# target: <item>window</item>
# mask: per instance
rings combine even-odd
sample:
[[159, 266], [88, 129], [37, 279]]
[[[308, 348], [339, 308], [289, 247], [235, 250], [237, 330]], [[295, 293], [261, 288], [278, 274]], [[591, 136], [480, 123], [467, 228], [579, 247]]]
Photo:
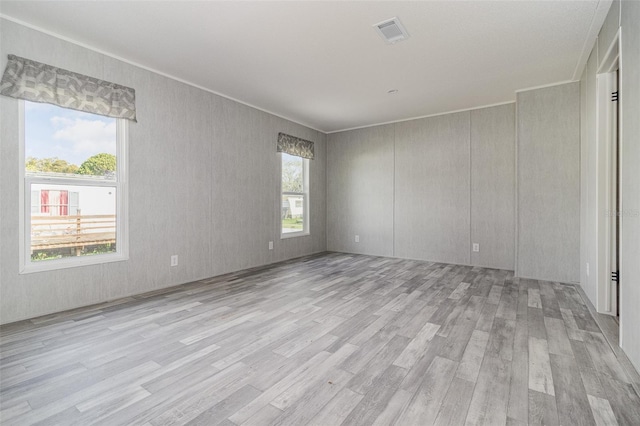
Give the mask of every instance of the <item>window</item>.
[[126, 189], [125, 150], [126, 120], [107, 117], [63, 108], [49, 104], [22, 101], [21, 134], [23, 163], [21, 167], [23, 191], [22, 238], [22, 273], [107, 262], [126, 259], [127, 252], [125, 199]]
[[308, 176], [309, 160], [300, 157], [287, 154], [288, 153], [281, 153], [282, 159], [281, 203], [281, 237], [284, 238], [309, 234], [309, 199], [308, 195], [309, 181]]

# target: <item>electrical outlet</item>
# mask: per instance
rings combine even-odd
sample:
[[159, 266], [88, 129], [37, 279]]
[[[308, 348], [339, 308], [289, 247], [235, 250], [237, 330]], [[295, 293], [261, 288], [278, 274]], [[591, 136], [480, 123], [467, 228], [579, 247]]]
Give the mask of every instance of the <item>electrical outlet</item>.
[[172, 255], [171, 258], [170, 265], [171, 267], [178, 266], [178, 255]]
[[360, 238], [359, 235], [355, 235], [355, 242], [358, 243], [360, 242]]
[[269, 246], [268, 244], [269, 250], [273, 250], [274, 246], [273, 245], [273, 241], [269, 241]]
[[472, 246], [473, 252], [479, 252], [479, 244], [477, 243], [473, 243], [473, 248]]

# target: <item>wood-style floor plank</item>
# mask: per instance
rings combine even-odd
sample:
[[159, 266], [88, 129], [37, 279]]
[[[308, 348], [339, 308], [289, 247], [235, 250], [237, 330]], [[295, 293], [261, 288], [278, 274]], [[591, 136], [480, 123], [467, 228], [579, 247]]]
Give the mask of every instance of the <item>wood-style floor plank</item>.
[[594, 417], [595, 422], [597, 426], [612, 426], [619, 425], [617, 421], [609, 403], [606, 399], [599, 398], [588, 394], [589, 403], [592, 409], [592, 413]]
[[529, 420], [528, 424], [532, 425], [549, 426], [559, 426], [557, 407], [555, 398], [547, 393], [543, 393], [533, 390], [529, 390]]
[[400, 384], [407, 373], [403, 368], [392, 365], [376, 380], [376, 385], [364, 396], [343, 422], [346, 425], [370, 425], [382, 414], [397, 390]]
[[618, 349], [613, 349], [595, 320], [575, 286], [513, 277], [510, 271], [420, 261], [334, 253], [324, 253], [216, 277], [103, 304], [64, 312], [0, 327], [0, 423], [4, 425], [241, 425], [431, 425], [488, 424], [495, 425], [558, 424], [613, 425], [640, 424], [640, 400]]
[[505, 424], [507, 420], [507, 414], [510, 378], [511, 372], [511, 362], [502, 358], [492, 356], [487, 354], [484, 359], [476, 384], [466, 420], [466, 424], [483, 425]]
[[355, 407], [363, 398], [363, 394], [355, 392], [347, 388], [343, 388], [339, 393], [334, 396], [332, 400], [328, 402], [308, 424], [310, 426], [338, 425], [342, 423], [345, 419]]
[[529, 389], [554, 396], [554, 386], [551, 368], [547, 341], [543, 339], [539, 339], [534, 337], [530, 337], [529, 342]]
[[508, 418], [520, 424], [527, 424], [529, 416], [529, 396], [528, 355], [528, 350], [515, 350], [513, 357], [507, 414]]
[[550, 356], [551, 366], [554, 379], [556, 402], [560, 424], [566, 424], [595, 425], [595, 421], [591, 412], [589, 402], [576, 361], [572, 356], [566, 356], [551, 354]]
[[457, 377], [454, 378], [442, 403], [434, 424], [438, 426], [452, 426], [464, 424], [472, 397], [474, 389], [475, 383]]
[[434, 424], [443, 401], [447, 393], [453, 379], [459, 363], [445, 358], [436, 357], [425, 373], [424, 380], [422, 384], [414, 395], [411, 401], [399, 419], [397, 424], [418, 425], [427, 425]]

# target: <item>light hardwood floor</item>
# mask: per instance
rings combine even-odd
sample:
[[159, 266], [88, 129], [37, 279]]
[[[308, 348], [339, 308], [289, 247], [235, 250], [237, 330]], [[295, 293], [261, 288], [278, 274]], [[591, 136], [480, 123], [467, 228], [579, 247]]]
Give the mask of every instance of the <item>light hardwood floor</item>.
[[167, 290], [4, 326], [1, 330], [1, 424], [6, 425], [54, 424], [71, 425], [168, 425], [172, 424], [233, 425], [456, 425], [461, 424], [640, 425], [640, 399], [575, 286], [514, 278], [512, 272], [474, 267], [356, 255], [328, 253], [205, 280]]

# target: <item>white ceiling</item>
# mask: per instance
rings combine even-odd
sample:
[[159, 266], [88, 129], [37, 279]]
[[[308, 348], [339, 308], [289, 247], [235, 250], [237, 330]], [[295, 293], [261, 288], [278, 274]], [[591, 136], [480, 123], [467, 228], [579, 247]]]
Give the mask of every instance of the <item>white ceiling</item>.
[[[365, 126], [515, 100], [515, 90], [577, 79], [610, 5], [611, 0], [575, 1], [513, 1], [333, 2], [290, 1], [286, 2], [252, 2], [130, 1], [126, 2], [4, 1], [0, 2], [0, 12], [3, 16], [70, 39], [111, 55], [190, 83], [325, 132]], [[394, 45], [386, 44], [372, 28], [373, 24], [395, 16], [400, 18], [411, 37]], [[398, 89], [397, 95], [386, 94], [389, 89]]]

